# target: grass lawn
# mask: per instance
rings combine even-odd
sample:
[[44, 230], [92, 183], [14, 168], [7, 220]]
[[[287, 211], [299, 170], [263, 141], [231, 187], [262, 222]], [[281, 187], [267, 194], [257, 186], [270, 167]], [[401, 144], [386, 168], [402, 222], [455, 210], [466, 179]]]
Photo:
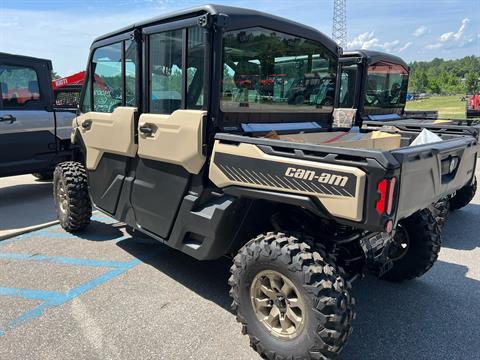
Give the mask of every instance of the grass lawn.
[[465, 119], [465, 101], [461, 101], [462, 95], [457, 95], [455, 96], [437, 96], [431, 97], [427, 99], [416, 100], [407, 102], [406, 110], [437, 110], [439, 113], [439, 118], [446, 118]]

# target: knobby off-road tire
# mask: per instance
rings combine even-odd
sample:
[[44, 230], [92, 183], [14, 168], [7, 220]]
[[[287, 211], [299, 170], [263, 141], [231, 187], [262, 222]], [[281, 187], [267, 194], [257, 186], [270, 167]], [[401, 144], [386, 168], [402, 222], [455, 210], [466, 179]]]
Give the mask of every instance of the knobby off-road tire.
[[45, 172], [40, 172], [32, 173], [33, 176], [39, 180], [45, 181], [50, 180], [52, 180], [53, 176], [53, 171], [43, 171]]
[[57, 216], [63, 229], [69, 232], [77, 232], [83, 230], [90, 222], [92, 211], [92, 207], [88, 192], [87, 174], [83, 165], [77, 162], [70, 161], [58, 164], [54, 172], [53, 187], [54, 198]]
[[477, 180], [475, 176], [473, 182], [470, 184], [465, 186], [456, 192], [456, 193], [450, 200], [450, 210], [454, 211], [462, 208], [469, 204], [475, 195], [477, 188]]
[[382, 279], [394, 282], [400, 282], [406, 280], [410, 280], [423, 275], [431, 268], [437, 259], [441, 246], [441, 241], [440, 230], [430, 210], [424, 209], [401, 221], [397, 229], [396, 236], [399, 243], [405, 245], [397, 247], [397, 252], [390, 255], [394, 259], [393, 268], [381, 276]]
[[[233, 299], [232, 308], [242, 326], [242, 332], [249, 335], [251, 345], [262, 357], [270, 360], [289, 359], [334, 359], [345, 344], [352, 330], [355, 303], [350, 294], [350, 286], [339, 273], [335, 265], [326, 263], [325, 256], [311, 250], [310, 246], [300, 239], [280, 233], [271, 232], [254, 238], [240, 249], [233, 262], [229, 283], [231, 287], [230, 294]], [[283, 323], [293, 310], [299, 325], [294, 327], [294, 322], [288, 320], [289, 329], [295, 328], [292, 334], [278, 334], [283, 330], [280, 311], [282, 298], [286, 299], [287, 311], [284, 306]], [[278, 323], [271, 326], [266, 325], [269, 319], [278, 319]], [[260, 313], [255, 304], [259, 304]], [[270, 305], [262, 305], [270, 301]], [[254, 289], [260, 289], [260, 294]]]
[[441, 230], [442, 230], [448, 217], [450, 206], [450, 199], [447, 197], [441, 199], [435, 203], [432, 204], [429, 208], [436, 222], [440, 229]]

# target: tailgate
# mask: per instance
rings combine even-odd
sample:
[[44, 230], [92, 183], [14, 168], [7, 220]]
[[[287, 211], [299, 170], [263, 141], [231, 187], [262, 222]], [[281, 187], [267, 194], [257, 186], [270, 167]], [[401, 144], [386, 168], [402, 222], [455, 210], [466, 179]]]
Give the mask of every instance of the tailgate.
[[400, 182], [397, 211], [397, 220], [408, 216], [416, 211], [427, 207], [441, 198], [454, 193], [465, 185], [470, 183], [475, 172], [477, 153], [479, 149], [475, 138], [467, 136], [435, 143], [398, 149], [390, 152], [398, 161], [401, 165]]

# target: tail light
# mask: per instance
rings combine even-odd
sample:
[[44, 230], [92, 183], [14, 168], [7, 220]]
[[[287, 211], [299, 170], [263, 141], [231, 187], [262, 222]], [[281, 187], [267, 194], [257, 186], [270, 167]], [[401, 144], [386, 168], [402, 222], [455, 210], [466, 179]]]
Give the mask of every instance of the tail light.
[[380, 195], [379, 199], [376, 203], [376, 209], [379, 215], [388, 214], [386, 215], [391, 215], [393, 208], [393, 204], [395, 193], [396, 182], [396, 178], [392, 178], [390, 179], [383, 179], [378, 183], [377, 190]]

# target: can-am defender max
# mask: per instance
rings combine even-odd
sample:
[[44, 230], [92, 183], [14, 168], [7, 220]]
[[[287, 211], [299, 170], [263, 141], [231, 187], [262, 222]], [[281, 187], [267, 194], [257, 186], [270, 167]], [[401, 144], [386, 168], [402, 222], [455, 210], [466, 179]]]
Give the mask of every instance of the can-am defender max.
[[[267, 359], [333, 358], [341, 351], [351, 331], [355, 303], [350, 293], [350, 278], [368, 271], [386, 280], [400, 281], [422, 275], [433, 265], [441, 245], [438, 228], [427, 206], [465, 185], [473, 176], [478, 147], [474, 136], [445, 131], [439, 143], [408, 147], [419, 132], [356, 134], [365, 140], [349, 147], [339, 141], [350, 133], [332, 131], [333, 101], [340, 47], [322, 33], [298, 23], [251, 10], [211, 5], [182, 11], [141, 22], [96, 39], [92, 45], [80, 114], [74, 122], [73, 141], [85, 150], [86, 162], [64, 162], [55, 170], [54, 191], [58, 216], [63, 228], [71, 232], [79, 231], [89, 224], [92, 204], [102, 211], [165, 244], [201, 260], [233, 256], [230, 281], [233, 308], [254, 349]], [[319, 84], [319, 88], [305, 93], [302, 101], [288, 102], [289, 87], [306, 79]]]

